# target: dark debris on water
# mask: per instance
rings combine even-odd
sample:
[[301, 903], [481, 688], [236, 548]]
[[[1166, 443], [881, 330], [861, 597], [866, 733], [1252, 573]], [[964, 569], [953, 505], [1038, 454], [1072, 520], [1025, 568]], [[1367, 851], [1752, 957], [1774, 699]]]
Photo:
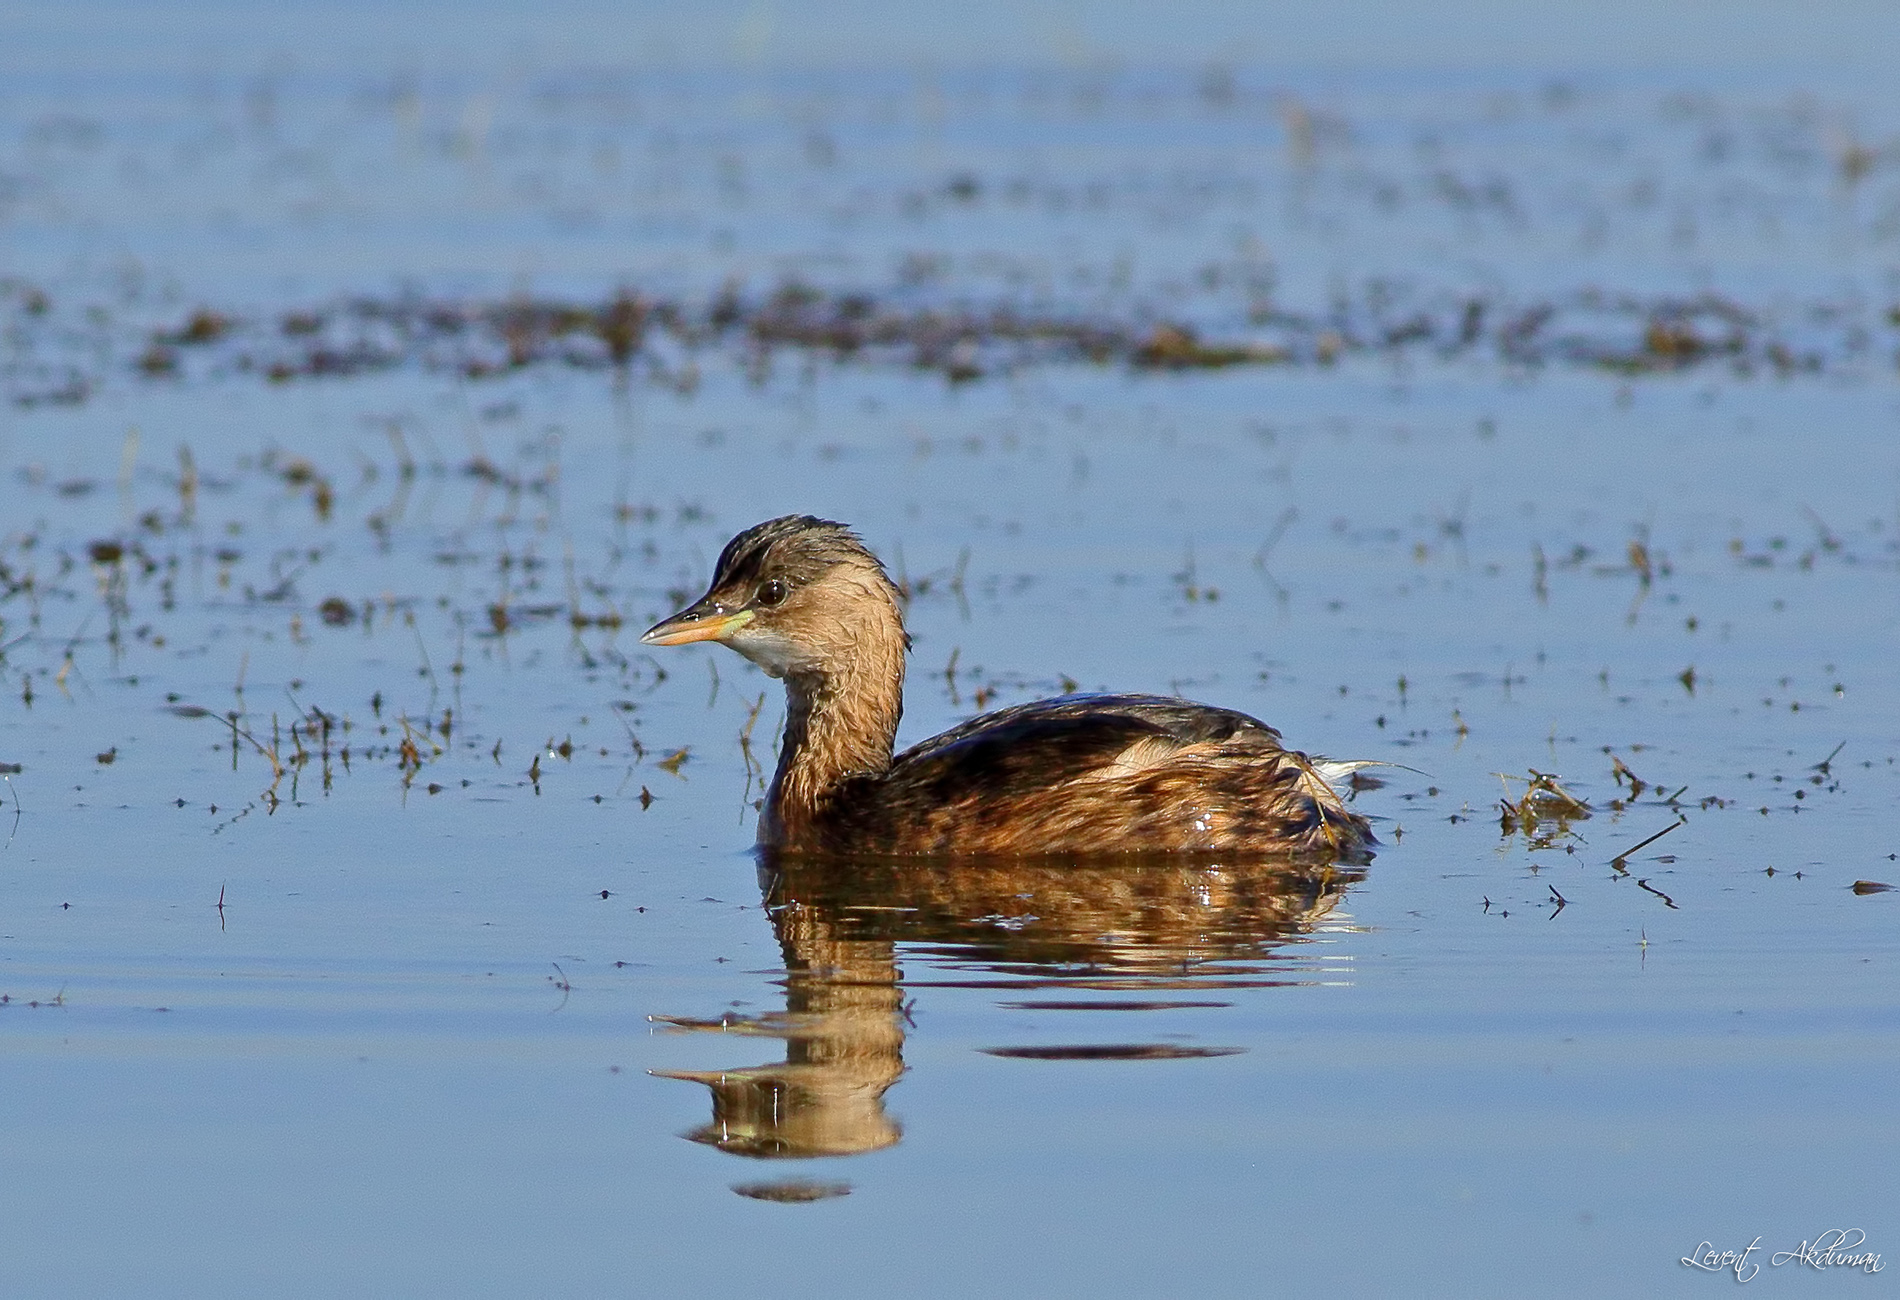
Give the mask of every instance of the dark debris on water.
[[938, 301], [905, 287], [883, 293], [822, 289], [794, 280], [756, 295], [732, 285], [700, 300], [619, 289], [593, 300], [515, 295], [499, 299], [362, 296], [253, 316], [201, 306], [170, 322], [142, 326], [95, 307], [49, 310], [45, 298], [0, 293], [0, 323], [19, 344], [0, 359], [0, 390], [21, 406], [82, 403], [118, 374], [161, 383], [201, 375], [252, 375], [274, 383], [356, 376], [409, 367], [479, 379], [546, 365], [618, 372], [686, 389], [697, 383], [699, 359], [722, 355], [762, 379], [776, 354], [911, 367], [959, 384], [1037, 364], [1089, 364], [1152, 372], [1333, 364], [1348, 357], [1485, 357], [1513, 367], [1570, 366], [1633, 376], [1720, 366], [1741, 374], [1824, 371], [1864, 351], [1878, 326], [1841, 307], [1753, 310], [1715, 293], [1685, 298], [1587, 292], [1532, 303], [1458, 292], [1407, 296], [1378, 282], [1315, 313], [1256, 306], [1209, 321], [1189, 321], [1147, 308], [1070, 310], [1006, 301]]

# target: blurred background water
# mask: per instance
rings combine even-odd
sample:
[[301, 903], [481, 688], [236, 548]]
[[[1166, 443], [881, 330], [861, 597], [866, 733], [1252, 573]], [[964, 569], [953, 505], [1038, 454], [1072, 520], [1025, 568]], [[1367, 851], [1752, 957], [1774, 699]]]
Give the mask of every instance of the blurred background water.
[[[1891, 1246], [1895, 1016], [1896, 568], [1900, 566], [1900, 109], [1886, 64], [1900, 21], [1888, 5], [1357, 5], [1330, 6], [453, 6], [5, 6], [0, 19], [0, 1075], [0, 1279], [20, 1294], [685, 1292], [1115, 1294], [1684, 1292], [1722, 1282], [1680, 1263], [1699, 1245], [1784, 1251], [1837, 1227]], [[852, 521], [905, 583], [915, 643], [903, 743], [990, 707], [1074, 688], [1177, 692], [1262, 715], [1299, 747], [1397, 764], [1357, 797], [1385, 846], [1363, 870], [1168, 863], [781, 869], [748, 851], [780, 714], [775, 685], [730, 654], [640, 652], [638, 631], [697, 592], [728, 535], [791, 510]]]

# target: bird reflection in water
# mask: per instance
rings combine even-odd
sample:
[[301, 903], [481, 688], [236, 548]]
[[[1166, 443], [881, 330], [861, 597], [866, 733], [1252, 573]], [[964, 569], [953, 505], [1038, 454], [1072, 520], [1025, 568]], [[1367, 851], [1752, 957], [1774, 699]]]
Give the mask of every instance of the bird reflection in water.
[[[783, 1039], [785, 1060], [737, 1070], [654, 1072], [707, 1085], [713, 1097], [713, 1121], [683, 1135], [734, 1154], [765, 1159], [856, 1155], [895, 1145], [903, 1130], [884, 1108], [884, 1094], [902, 1076], [911, 991], [934, 987], [1071, 992], [1082, 996], [1011, 1003], [1019, 1009], [1145, 1010], [1226, 1003], [1139, 995], [1308, 984], [1320, 979], [1318, 952], [1298, 949], [1321, 932], [1348, 929], [1334, 911], [1349, 885], [1364, 877], [1361, 867], [1285, 860], [1202, 860], [1176, 855], [1022, 859], [854, 859], [849, 862], [767, 854], [760, 863], [761, 891], [785, 960], [785, 1011], [707, 1020], [656, 1015], [655, 1021], [681, 1031], [707, 1031]], [[1001, 1047], [994, 1054], [1031, 1058], [1131, 1059], [1222, 1054], [1236, 1050], [1156, 1043]]]

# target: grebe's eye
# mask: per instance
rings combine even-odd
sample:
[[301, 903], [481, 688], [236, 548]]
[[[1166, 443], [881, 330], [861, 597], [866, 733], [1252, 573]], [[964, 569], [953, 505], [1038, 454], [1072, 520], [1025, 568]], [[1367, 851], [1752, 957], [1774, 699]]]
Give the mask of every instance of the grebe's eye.
[[771, 578], [760, 585], [755, 600], [758, 605], [769, 608], [780, 605], [789, 593], [789, 586], [783, 579]]

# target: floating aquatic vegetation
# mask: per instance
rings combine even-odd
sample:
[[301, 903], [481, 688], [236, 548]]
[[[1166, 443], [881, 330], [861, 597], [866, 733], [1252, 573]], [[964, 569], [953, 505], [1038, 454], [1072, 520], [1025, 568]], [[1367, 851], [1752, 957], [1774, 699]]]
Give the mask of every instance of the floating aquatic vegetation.
[[1563, 365], [1635, 375], [1722, 366], [1737, 374], [1821, 371], [1850, 362], [1877, 326], [1862, 309], [1823, 304], [1753, 310], [1713, 293], [1690, 298], [1585, 292], [1527, 302], [1455, 292], [1403, 294], [1377, 281], [1321, 310], [1301, 313], [1280, 306], [1231, 311], [1218, 299], [1185, 315], [1159, 315], [1138, 303], [1065, 307], [1001, 297], [954, 298], [908, 283], [882, 291], [820, 288], [794, 279], [756, 295], [730, 284], [704, 300], [617, 287], [595, 299], [514, 294], [500, 299], [365, 295], [253, 316], [199, 306], [182, 320], [141, 326], [95, 307], [65, 311], [19, 295], [0, 296], [0, 324], [31, 344], [0, 357], [0, 391], [21, 407], [82, 403], [117, 378], [166, 383], [204, 377], [258, 376], [272, 383], [348, 378], [410, 367], [480, 380], [544, 366], [597, 370], [689, 390], [699, 382], [701, 361], [722, 357], [763, 381], [779, 353], [843, 363], [907, 366], [959, 384], [1036, 365], [1105, 365], [1150, 372], [1336, 364], [1353, 357], [1429, 360], [1480, 357], [1516, 369]]
[[[1560, 838], [1571, 833], [1569, 823], [1587, 819], [1592, 815], [1590, 805], [1564, 789], [1556, 775], [1530, 769], [1527, 777], [1517, 778], [1498, 773], [1505, 787], [1505, 797], [1500, 800], [1500, 829], [1507, 836], [1522, 831], [1533, 848], [1553, 848]], [[1512, 798], [1511, 787], [1512, 780], [1523, 780], [1526, 784], [1522, 796]]]
[[737, 1194], [750, 1199], [782, 1203], [807, 1203], [849, 1195], [852, 1189], [849, 1183], [791, 1179], [772, 1182], [752, 1182], [736, 1184], [731, 1188]]

